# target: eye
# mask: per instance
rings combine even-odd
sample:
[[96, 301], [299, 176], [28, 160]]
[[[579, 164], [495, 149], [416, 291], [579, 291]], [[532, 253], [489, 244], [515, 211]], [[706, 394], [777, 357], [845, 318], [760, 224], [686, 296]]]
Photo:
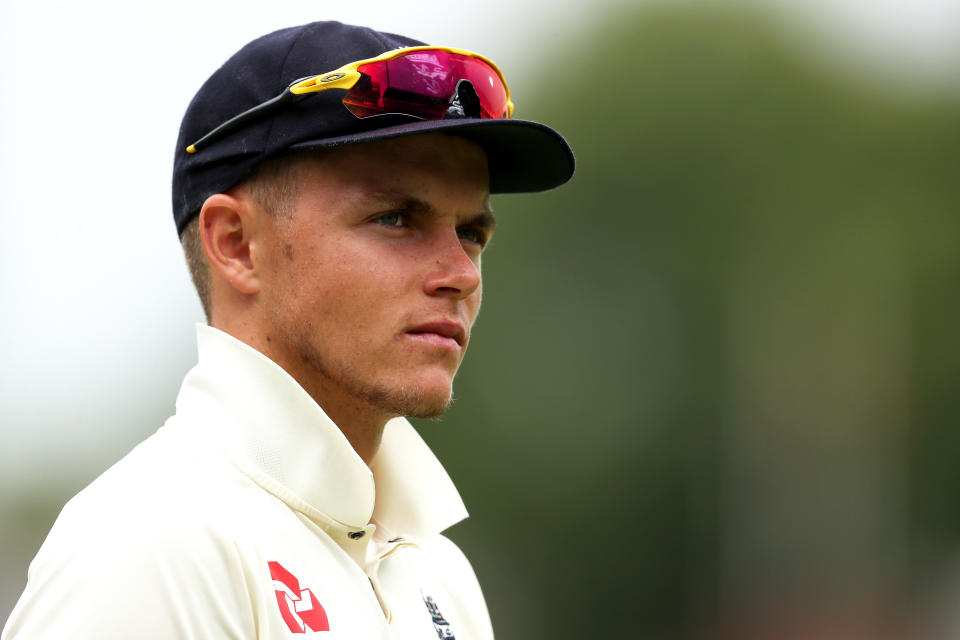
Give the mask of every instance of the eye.
[[473, 227], [465, 227], [457, 230], [458, 236], [466, 241], [477, 244], [482, 247], [487, 243], [487, 232], [481, 228]]
[[392, 212], [381, 215], [374, 219], [374, 222], [381, 225], [389, 227], [402, 227], [407, 225], [408, 221], [407, 217], [405, 214], [398, 212]]

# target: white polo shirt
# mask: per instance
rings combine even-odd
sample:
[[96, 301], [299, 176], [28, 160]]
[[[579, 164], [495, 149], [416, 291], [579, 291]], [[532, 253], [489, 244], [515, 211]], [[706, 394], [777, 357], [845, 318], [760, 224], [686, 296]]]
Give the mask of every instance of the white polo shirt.
[[198, 326], [199, 364], [186, 375], [174, 414], [163, 427], [77, 495], [64, 508], [29, 569], [27, 587], [2, 633], [2, 640], [149, 638], [178, 639], [273, 639], [297, 637], [488, 640], [494, 635], [475, 574], [459, 549], [439, 533], [468, 515], [447, 473], [409, 423], [401, 418], [387, 424], [379, 452], [369, 468], [318, 405], [283, 369], [252, 348], [213, 328]]

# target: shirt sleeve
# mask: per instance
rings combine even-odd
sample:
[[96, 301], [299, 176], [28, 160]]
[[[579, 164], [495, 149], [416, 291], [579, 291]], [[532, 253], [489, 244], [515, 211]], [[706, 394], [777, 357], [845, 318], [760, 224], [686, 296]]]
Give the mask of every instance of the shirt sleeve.
[[140, 509], [121, 515], [124, 505], [116, 505], [113, 515], [72, 508], [67, 505], [28, 571], [27, 587], [8, 620], [0, 640], [88, 639], [107, 640], [136, 637], [150, 639], [250, 638], [256, 635], [241, 567], [231, 542], [219, 539], [199, 522], [191, 526], [167, 524], [162, 516]]

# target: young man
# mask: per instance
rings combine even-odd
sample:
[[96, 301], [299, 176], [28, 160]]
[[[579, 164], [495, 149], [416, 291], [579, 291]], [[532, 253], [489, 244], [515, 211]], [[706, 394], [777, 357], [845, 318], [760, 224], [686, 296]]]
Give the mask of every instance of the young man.
[[467, 514], [447, 474], [403, 416], [434, 417], [445, 411], [481, 300], [480, 260], [495, 225], [488, 193], [545, 190], [570, 179], [574, 159], [562, 136], [541, 124], [508, 119], [513, 107], [500, 72], [485, 58], [457, 50], [424, 47], [407, 38], [334, 23], [315, 23], [266, 35], [240, 50], [202, 86], [183, 119], [174, 167], [174, 218], [210, 325], [198, 327], [199, 363], [185, 378], [174, 415], [159, 431], [69, 502], [31, 566], [27, 585], [2, 638], [285, 638], [293, 634], [331, 632], [349, 638], [491, 638], [492, 630], [479, 586], [466, 558], [440, 533]]

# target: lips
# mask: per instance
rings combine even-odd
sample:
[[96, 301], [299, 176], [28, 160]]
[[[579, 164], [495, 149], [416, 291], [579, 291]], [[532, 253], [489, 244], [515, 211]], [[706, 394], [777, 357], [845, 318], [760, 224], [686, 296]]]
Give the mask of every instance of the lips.
[[456, 321], [440, 320], [418, 325], [406, 330], [407, 335], [442, 346], [464, 348], [466, 340], [466, 332], [463, 326]]

